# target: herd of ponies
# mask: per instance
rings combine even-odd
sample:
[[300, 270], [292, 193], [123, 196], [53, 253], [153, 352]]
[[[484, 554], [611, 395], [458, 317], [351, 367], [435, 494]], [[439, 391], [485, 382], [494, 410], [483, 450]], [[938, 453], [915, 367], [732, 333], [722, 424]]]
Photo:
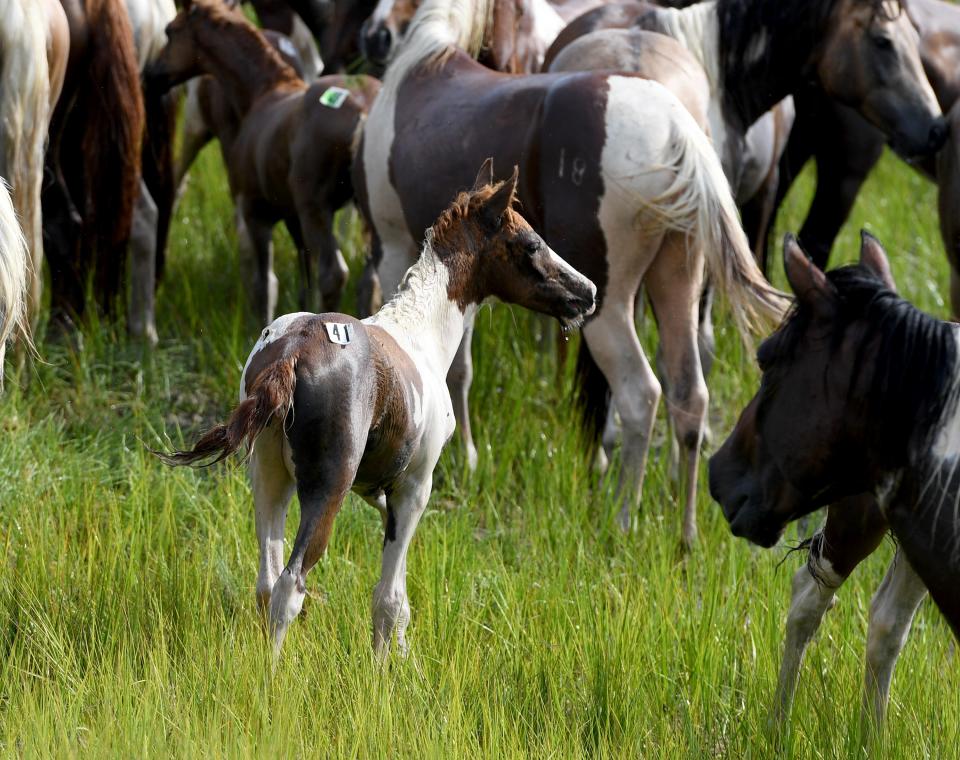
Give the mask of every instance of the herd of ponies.
[[[585, 452], [603, 469], [619, 449], [618, 522], [625, 531], [637, 520], [658, 403], [664, 398], [683, 486], [681, 546], [695, 549], [698, 482], [715, 348], [711, 311], [719, 296], [745, 341], [759, 335], [760, 388], [709, 462], [709, 489], [735, 534], [766, 548], [778, 543], [788, 523], [826, 507], [826, 521], [807, 543], [808, 563], [795, 574], [773, 719], [779, 725], [789, 716], [805, 650], [843, 581], [892, 532], [897, 552], [870, 608], [863, 718], [881, 724], [896, 661], [920, 603], [928, 593], [960, 639], [960, 329], [919, 311], [898, 294], [882, 243], [864, 231], [858, 263], [826, 272], [828, 253], [884, 144], [936, 183], [954, 317], [960, 313], [960, 7], [943, 0], [619, 0], [255, 0], [260, 29], [229, 0], [0, 0], [0, 373], [8, 340], [28, 359], [43, 304], [49, 302], [46, 331], [72, 331], [91, 314], [125, 319], [132, 338], [156, 344], [155, 302], [175, 203], [200, 148], [216, 138], [224, 159], [250, 305], [263, 329], [244, 366], [236, 409], [188, 450], [157, 455], [171, 465], [207, 463], [247, 450], [260, 555], [255, 595], [276, 655], [306, 595], [306, 575], [325, 552], [337, 512], [351, 489], [382, 514], [384, 535], [381, 577], [372, 594], [373, 649], [380, 656], [408, 650], [407, 550], [431, 494], [433, 472], [445, 444], [458, 429], [469, 467], [478, 460], [470, 426], [471, 340], [477, 307], [491, 296], [555, 318], [563, 331], [580, 328], [574, 409], [584, 430]], [[790, 298], [767, 281], [770, 224], [794, 177], [811, 157], [818, 163], [814, 199], [802, 230], [782, 244]], [[368, 249], [357, 292], [358, 316], [336, 313], [349, 277], [333, 215], [351, 202], [359, 212]], [[282, 221], [297, 248], [301, 312], [278, 316], [271, 231]], [[655, 363], [646, 356], [635, 326], [649, 304], [660, 338]], [[296, 538], [285, 556], [283, 527], [294, 490], [302, 507]]]

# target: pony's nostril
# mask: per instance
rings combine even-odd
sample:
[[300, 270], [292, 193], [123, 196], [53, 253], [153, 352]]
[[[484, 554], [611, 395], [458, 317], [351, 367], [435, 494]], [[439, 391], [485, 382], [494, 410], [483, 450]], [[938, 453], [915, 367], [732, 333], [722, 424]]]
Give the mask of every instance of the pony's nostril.
[[372, 34], [367, 36], [367, 52], [369, 58], [379, 61], [384, 61], [389, 54], [392, 42], [392, 35], [389, 29], [381, 25]]
[[949, 127], [946, 121], [942, 118], [935, 121], [930, 130], [929, 139], [930, 148], [935, 151], [940, 149], [946, 141], [949, 131]]

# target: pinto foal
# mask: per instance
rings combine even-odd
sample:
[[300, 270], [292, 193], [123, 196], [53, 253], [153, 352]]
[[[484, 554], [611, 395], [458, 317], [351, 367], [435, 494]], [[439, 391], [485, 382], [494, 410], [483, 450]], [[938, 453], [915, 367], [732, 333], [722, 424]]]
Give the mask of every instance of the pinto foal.
[[[305, 594], [305, 576], [326, 550], [335, 516], [350, 489], [381, 511], [385, 528], [381, 578], [373, 593], [373, 647], [378, 654], [386, 654], [395, 630], [399, 651], [407, 651], [405, 631], [411, 615], [406, 590], [406, 552], [431, 492], [433, 471], [444, 445], [456, 427], [445, 379], [468, 322], [484, 299], [493, 296], [560, 319], [567, 325], [578, 324], [593, 311], [596, 287], [557, 256], [511, 206], [517, 185], [517, 169], [510, 180], [493, 185], [491, 163], [486, 162], [471, 192], [461, 193], [427, 233], [419, 261], [409, 269], [395, 297], [376, 314], [362, 321], [340, 314], [289, 314], [266, 327], [247, 361], [241, 381], [240, 402], [228, 421], [205, 434], [193, 449], [163, 457], [170, 464], [191, 464], [212, 458], [217, 462], [247, 443], [252, 449], [250, 468], [260, 551], [260, 567], [256, 591], [277, 651], [292, 620], [299, 614]], [[281, 565], [287, 504], [295, 487], [302, 507], [299, 529], [287, 565]]]

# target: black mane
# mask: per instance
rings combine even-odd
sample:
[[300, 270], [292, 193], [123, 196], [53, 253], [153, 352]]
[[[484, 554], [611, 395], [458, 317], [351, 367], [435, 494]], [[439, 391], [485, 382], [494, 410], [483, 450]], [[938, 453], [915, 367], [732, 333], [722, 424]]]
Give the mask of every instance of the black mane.
[[[859, 264], [833, 269], [825, 275], [838, 293], [839, 308], [833, 322], [831, 338], [833, 351], [839, 348], [848, 327], [855, 321], [866, 322], [868, 326], [856, 358], [851, 390], [862, 372], [871, 372], [870, 391], [864, 402], [870, 419], [882, 419], [884, 434], [876, 443], [883, 461], [901, 463], [928, 452], [939, 430], [938, 425], [945, 411], [957, 402], [958, 349], [953, 326], [920, 310], [888, 288], [869, 270]], [[813, 314], [798, 300], [777, 335], [774, 350], [777, 355], [793, 355], [810, 324]], [[870, 345], [876, 345], [875, 359], [871, 362], [863, 354]]]
[[[745, 131], [757, 119], [784, 97], [796, 91], [813, 74], [809, 69], [810, 58], [824, 38], [824, 29], [837, 0], [717, 0], [720, 66], [726, 116]], [[875, 13], [882, 12], [883, 0], [857, 0], [872, 7]]]

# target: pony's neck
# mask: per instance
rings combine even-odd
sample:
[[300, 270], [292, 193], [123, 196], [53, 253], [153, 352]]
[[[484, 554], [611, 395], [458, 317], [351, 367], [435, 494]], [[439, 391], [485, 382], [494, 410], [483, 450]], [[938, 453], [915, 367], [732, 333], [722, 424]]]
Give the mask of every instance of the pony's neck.
[[416, 354], [414, 361], [426, 363], [441, 379], [445, 377], [462, 339], [465, 326], [476, 310], [476, 305], [468, 305], [465, 310], [449, 297], [449, 270], [434, 251], [429, 234], [419, 259], [406, 273], [395, 296], [374, 316], [369, 319], [371, 323], [396, 328], [398, 340]]
[[217, 37], [211, 36], [202, 43], [201, 64], [206, 71], [220, 82], [228, 99], [238, 115], [245, 115], [256, 100], [267, 93], [279, 89], [294, 91], [305, 89], [305, 85], [295, 72], [264, 39], [253, 27], [243, 23], [229, 23], [217, 27]]

